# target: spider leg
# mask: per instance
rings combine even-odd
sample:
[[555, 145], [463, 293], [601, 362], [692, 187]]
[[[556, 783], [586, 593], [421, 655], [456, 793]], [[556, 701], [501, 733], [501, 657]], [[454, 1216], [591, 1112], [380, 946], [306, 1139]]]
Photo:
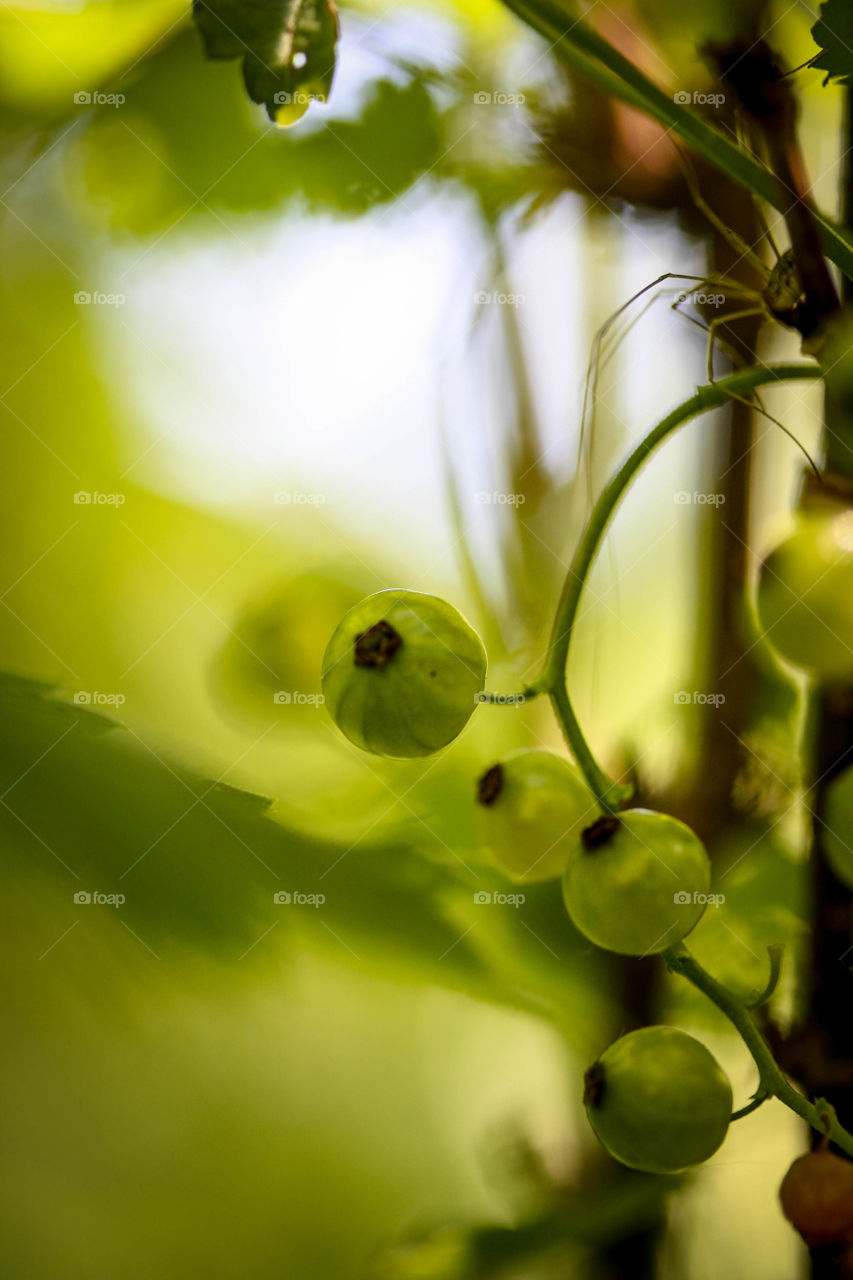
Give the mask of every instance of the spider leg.
[[[723, 276], [711, 276], [703, 279], [702, 286], [709, 291], [713, 290], [718, 292], [724, 289], [726, 299], [738, 299], [750, 301], [760, 305], [760, 296], [755, 289], [742, 283]], [[691, 318], [679, 309], [690, 299], [690, 294], [683, 293], [673, 301], [672, 307], [687, 318]], [[693, 292], [701, 293], [701, 288]]]
[[[668, 294], [675, 293], [676, 297], [670, 306], [684, 318], [696, 324], [701, 323], [680, 309], [691, 295], [671, 286], [661, 288], [646, 300], [639, 312], [631, 318], [613, 340], [613, 348], [622, 343], [637, 323], [642, 319], [653, 304]], [[694, 292], [726, 290], [726, 297], [754, 300], [757, 296], [755, 290], [725, 276], [675, 276], [681, 280], [688, 280], [698, 285]], [[593, 382], [597, 379], [612, 357], [611, 350], [604, 354], [605, 335], [600, 329], [596, 337], [597, 346], [594, 357], [590, 361], [590, 370], [594, 369]], [[617, 321], [623, 308], [614, 314], [606, 322], [607, 329]], [[660, 281], [655, 281], [629, 301], [636, 301], [638, 297]], [[707, 326], [699, 325], [705, 330]]]
[[767, 411], [758, 395], [754, 394], [752, 399], [730, 391], [725, 392], [728, 397], [744, 404], [752, 410], [756, 410], [771, 423], [777, 427], [794, 443], [804, 456], [817, 479], [821, 480], [821, 473], [814, 459], [802, 443], [794, 434], [791, 429]]
[[[601, 356], [598, 366], [598, 374], [604, 369], [613, 357], [615, 350], [627, 337], [634, 328], [643, 318], [655, 303], [675, 291], [671, 286], [670, 288], [662, 288], [647, 298], [638, 312], [625, 323], [623, 327], [613, 339], [607, 352]], [[678, 298], [675, 303], [670, 304], [675, 308]]]
[[589, 425], [592, 407], [596, 402], [599, 372], [602, 366], [602, 348], [611, 330], [625, 312], [639, 299], [668, 280], [675, 280], [701, 283], [704, 277], [670, 272], [665, 272], [637, 291], [604, 321], [593, 336], [584, 387], [581, 411], [581, 427], [578, 446], [578, 457], [580, 461]]
[[782, 254], [771, 231], [769, 223], [763, 209], [756, 199], [755, 202], [755, 212], [763, 233], [768, 242], [777, 261], [781, 258]]
[[708, 341], [706, 365], [709, 384], [714, 383], [713, 364], [713, 353], [717, 327], [731, 323], [735, 320], [758, 316], [765, 317], [764, 307], [756, 303], [752, 306], [716, 317], [708, 323]]
[[695, 169], [688, 155], [676, 144], [676, 149], [680, 159], [683, 173], [692, 199], [697, 208], [731, 247], [753, 266], [764, 280], [768, 274], [767, 265], [760, 256], [734, 229], [729, 227], [711, 207], [701, 193]]
[[[717, 348], [726, 351], [733, 363], [742, 367], [746, 367], [747, 363], [740, 352], [723, 336], [716, 334], [715, 341]], [[706, 322], [679, 309], [678, 313], [683, 319], [697, 327], [703, 334], [708, 335], [709, 331], [709, 326]]]
[[[709, 382], [714, 383], [712, 367], [712, 353], [714, 343], [728, 350], [730, 356], [735, 363], [742, 365], [746, 363], [735, 347], [723, 337], [716, 333], [715, 328], [732, 319], [765, 314], [763, 308], [755, 307], [717, 318], [708, 324], [680, 310], [680, 299], [673, 306], [684, 318], [708, 334], [708, 372]], [[726, 391], [727, 396], [744, 404], [752, 410], [756, 410], [769, 421], [783, 431], [800, 450], [817, 478], [821, 479], [819, 468], [809, 452], [789, 428], [767, 411], [758, 392], [752, 393], [752, 399], [730, 391]]]

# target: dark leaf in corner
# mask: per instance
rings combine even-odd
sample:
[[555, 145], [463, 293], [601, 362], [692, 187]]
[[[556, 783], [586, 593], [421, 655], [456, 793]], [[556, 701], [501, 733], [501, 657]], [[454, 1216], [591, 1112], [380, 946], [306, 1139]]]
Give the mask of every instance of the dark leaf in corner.
[[271, 120], [280, 125], [288, 125], [301, 118], [313, 100], [327, 102], [334, 74], [338, 26], [337, 10], [332, 0], [193, 0], [193, 15], [208, 57], [214, 59], [242, 58], [244, 83], [251, 101], [264, 105]]
[[825, 83], [831, 79], [837, 79], [843, 84], [849, 84], [853, 75], [853, 0], [828, 0], [820, 7], [818, 20], [811, 29], [812, 36], [821, 49], [811, 65], [826, 72]]

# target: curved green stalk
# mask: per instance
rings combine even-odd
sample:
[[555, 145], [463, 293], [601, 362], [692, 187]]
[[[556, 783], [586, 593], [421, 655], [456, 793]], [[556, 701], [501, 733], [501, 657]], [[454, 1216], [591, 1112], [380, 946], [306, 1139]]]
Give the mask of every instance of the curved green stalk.
[[749, 1103], [732, 1113], [730, 1120], [730, 1124], [754, 1112], [773, 1095], [762, 1091], [759, 1089]]
[[[625, 460], [599, 496], [574, 555], [557, 608], [547, 661], [537, 687], [548, 691], [567, 740], [589, 784], [606, 812], [619, 808], [621, 788], [611, 782], [592, 755], [575, 714], [566, 687], [566, 668], [571, 636], [586, 579], [615, 508], [643, 463], [657, 446], [682, 425], [699, 414], [723, 405], [731, 395], [743, 396], [768, 383], [819, 378], [821, 369], [813, 365], [802, 364], [752, 368], [700, 388], [656, 424]], [[742, 1037], [759, 1071], [759, 1083], [753, 1101], [733, 1114], [736, 1120], [756, 1109], [769, 1096], [775, 1097], [819, 1132], [827, 1133], [846, 1154], [853, 1157], [853, 1135], [840, 1124], [832, 1107], [822, 1100], [812, 1104], [790, 1084], [773, 1057], [772, 1051], [754, 1023], [747, 1003], [734, 995], [703, 968], [682, 942], [661, 953], [670, 970], [686, 978], [724, 1013]], [[752, 1008], [771, 996], [779, 977], [781, 951], [770, 948], [770, 976], [767, 986], [751, 1002]]]
[[570, 565], [557, 608], [544, 671], [537, 685], [548, 691], [568, 744], [603, 810], [612, 812], [619, 808], [626, 795], [626, 789], [613, 783], [596, 761], [584, 737], [566, 689], [566, 669], [570, 641], [584, 585], [608, 524], [619, 501], [640, 468], [656, 447], [681, 426], [700, 414], [723, 406], [731, 396], [744, 396], [767, 384], [795, 380], [815, 379], [822, 375], [819, 367], [810, 363], [757, 367], [737, 372], [715, 382], [697, 388], [696, 392], [657, 423], [629, 455], [605, 487], [596, 502]]
[[[507, 7], [544, 38], [562, 60], [593, 80], [607, 92], [637, 108], [680, 136], [710, 163], [782, 213], [790, 207], [791, 197], [768, 170], [695, 111], [677, 101], [675, 95], [665, 92], [571, 9], [550, 0], [503, 0]], [[853, 279], [853, 242], [848, 232], [815, 209], [825, 253], [849, 279]]]
[[[567, 574], [557, 608], [547, 657], [542, 676], [518, 695], [483, 695], [485, 701], [520, 701], [547, 691], [569, 745], [589, 785], [605, 812], [616, 812], [625, 796], [625, 788], [613, 783], [594, 758], [573, 709], [566, 685], [566, 670], [571, 636], [586, 579], [616, 506], [644, 462], [656, 447], [677, 429], [701, 413], [723, 406], [731, 395], [742, 397], [769, 383], [820, 378], [821, 372], [817, 365], [795, 364], [751, 368], [698, 388], [695, 393], [658, 422], [629, 455], [605, 487], [594, 506]], [[833, 1108], [822, 1098], [813, 1104], [793, 1087], [779, 1067], [770, 1048], [753, 1021], [750, 1009], [770, 998], [779, 978], [782, 948], [769, 948], [770, 974], [766, 987], [748, 1002], [737, 997], [705, 970], [682, 942], [661, 952], [669, 969], [688, 980], [720, 1009], [739, 1033], [758, 1068], [759, 1082], [752, 1100], [733, 1114], [733, 1121], [751, 1113], [769, 1097], [775, 1097], [820, 1133], [826, 1133], [848, 1156], [853, 1157], [853, 1135], [839, 1123]]]
[[812, 1104], [794, 1088], [783, 1074], [775, 1060], [768, 1044], [755, 1025], [745, 1004], [707, 972], [683, 944], [677, 944], [662, 953], [668, 968], [684, 977], [709, 998], [733, 1024], [744, 1041], [759, 1071], [759, 1092], [772, 1095], [821, 1133], [829, 1132], [830, 1138], [847, 1154], [853, 1158], [853, 1137], [839, 1122], [833, 1109], [824, 1100]]

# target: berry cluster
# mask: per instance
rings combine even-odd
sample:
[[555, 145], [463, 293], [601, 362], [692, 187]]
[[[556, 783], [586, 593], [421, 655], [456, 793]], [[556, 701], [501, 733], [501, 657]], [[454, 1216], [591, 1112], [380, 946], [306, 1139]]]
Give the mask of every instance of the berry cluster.
[[[719, 1005], [741, 1033], [760, 1070], [759, 1088], [742, 1115], [773, 1094], [853, 1155], [853, 1140], [830, 1111], [807, 1102], [786, 1082], [745, 1009], [692, 958], [682, 943], [705, 911], [712, 872], [706, 849], [693, 831], [669, 814], [625, 806], [626, 790], [610, 782], [593, 759], [574, 716], [564, 682], [567, 640], [581, 585], [564, 594], [548, 661], [543, 678], [513, 699], [483, 693], [487, 658], [479, 637], [454, 607], [432, 596], [402, 590], [380, 591], [346, 613], [328, 644], [322, 667], [326, 703], [340, 729], [355, 745], [377, 754], [400, 758], [420, 757], [442, 749], [461, 732], [479, 701], [516, 701], [547, 692], [581, 767], [547, 750], [517, 750], [484, 770], [474, 789], [480, 839], [496, 868], [520, 884], [561, 879], [566, 912], [581, 936], [607, 951], [638, 957], [658, 954]], [[622, 1036], [586, 1071], [584, 1102], [591, 1127], [606, 1151], [628, 1166], [656, 1173], [675, 1173], [707, 1160], [722, 1144], [732, 1118], [732, 1088], [719, 1063], [697, 1039], [671, 1026], [651, 1026]], [[853, 510], [829, 509], [808, 513], [764, 563], [758, 590], [758, 614], [764, 635], [780, 656], [810, 671], [822, 684], [853, 683], [853, 632], [849, 627], [849, 601], [853, 592]], [[822, 1148], [793, 1163], [781, 1190], [784, 1212], [810, 1243], [853, 1239], [853, 1164]], [[827, 804], [827, 851], [840, 879], [853, 886], [853, 768], [833, 782]], [[595, 514], [579, 553], [586, 573], [607, 518]]]
[[[683, 939], [704, 912], [710, 885], [710, 862], [702, 843], [690, 829], [671, 816], [638, 808], [604, 814], [577, 766], [548, 750], [519, 750], [487, 768], [478, 781], [476, 795], [481, 839], [497, 867], [515, 882], [528, 883], [562, 878], [566, 911], [579, 932], [601, 948], [635, 957], [660, 952]], [[464, 618], [446, 602], [418, 593], [395, 590], [376, 593], [344, 616], [327, 647], [323, 665], [323, 686], [327, 704], [340, 729], [358, 746], [389, 757], [417, 757], [439, 750], [460, 733], [482, 693], [487, 661], [481, 642]], [[604, 1146], [627, 1165], [658, 1172], [674, 1172], [709, 1157], [723, 1141], [731, 1113], [732, 1089], [718, 1064], [700, 1043], [682, 1032], [663, 1026], [643, 1029], [617, 1041], [586, 1074], [586, 1105], [592, 1127]], [[682, 1105], [672, 1108], [672, 1079], [680, 1079]]]

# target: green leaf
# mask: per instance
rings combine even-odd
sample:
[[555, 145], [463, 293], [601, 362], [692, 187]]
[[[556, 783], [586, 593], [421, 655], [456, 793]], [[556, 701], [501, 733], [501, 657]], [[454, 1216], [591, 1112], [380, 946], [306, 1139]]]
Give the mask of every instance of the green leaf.
[[[51, 686], [0, 673], [0, 838], [6, 890], [22, 890], [40, 905], [49, 898], [60, 918], [70, 925], [95, 913], [127, 930], [158, 958], [181, 947], [199, 947], [234, 961], [317, 944], [355, 963], [379, 962], [481, 998], [548, 1017], [579, 1038], [587, 1039], [601, 1006], [594, 979], [595, 965], [567, 922], [558, 884], [529, 888], [523, 911], [511, 902], [476, 900], [509, 888], [495, 874], [469, 871], [461, 860], [442, 865], [405, 839], [360, 840], [356, 831], [340, 842], [309, 838], [281, 822], [270, 800], [199, 776], [149, 745], [133, 730], [60, 698]], [[95, 895], [122, 895], [118, 906]], [[47, 949], [54, 939], [46, 935], [38, 943]], [[36, 905], [34, 920], [49, 916]]]
[[209, 58], [224, 59], [242, 57], [244, 82], [251, 100], [266, 107], [270, 119], [279, 124], [293, 123], [303, 115], [311, 100], [327, 101], [334, 75], [338, 25], [337, 10], [332, 0], [193, 0], [193, 15]]
[[826, 73], [824, 84], [831, 79], [837, 79], [843, 84], [850, 84], [853, 76], [853, 3], [849, 0], [827, 0], [820, 7], [818, 20], [811, 29], [811, 34], [821, 50], [811, 64]]
[[[259, 17], [249, 5], [241, 5], [238, 0], [222, 0], [209, 4], [202, 0], [193, 0], [192, 10], [195, 23], [203, 41], [206, 55], [212, 59], [229, 59], [243, 56], [252, 45]], [[262, 13], [272, 8], [264, 3]]]

